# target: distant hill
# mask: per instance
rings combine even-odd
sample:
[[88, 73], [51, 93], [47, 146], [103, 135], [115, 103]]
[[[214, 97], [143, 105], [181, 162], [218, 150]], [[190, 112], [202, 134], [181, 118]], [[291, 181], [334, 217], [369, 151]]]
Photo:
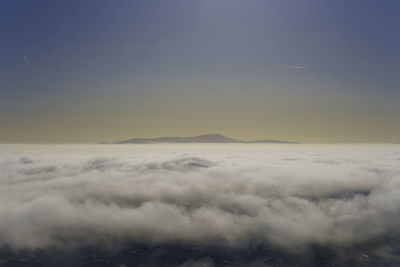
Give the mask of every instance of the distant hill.
[[231, 138], [224, 136], [220, 134], [208, 134], [204, 135], [190, 137], [170, 137], [148, 138], [136, 138], [115, 142], [112, 144], [142, 144], [163, 143], [296, 143], [294, 142], [283, 141], [277, 140], [269, 139], [249, 141], [244, 141]]

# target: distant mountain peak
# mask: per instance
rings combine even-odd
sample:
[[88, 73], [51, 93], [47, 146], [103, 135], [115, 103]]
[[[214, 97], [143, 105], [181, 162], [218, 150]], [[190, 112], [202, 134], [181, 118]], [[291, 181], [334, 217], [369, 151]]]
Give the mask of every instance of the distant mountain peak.
[[205, 136], [210, 137], [222, 137], [227, 138], [227, 137], [221, 134], [216, 133], [213, 133], [209, 134], [205, 134], [197, 136], [199, 137], [204, 137], [202, 136], [207, 137]]
[[210, 134], [205, 134], [196, 136], [188, 137], [169, 137], [147, 138], [135, 138], [127, 140], [116, 142], [113, 144], [142, 144], [163, 143], [296, 143], [294, 142], [283, 141], [271, 139], [267, 139], [251, 141], [244, 141], [227, 137], [221, 134], [215, 133]]

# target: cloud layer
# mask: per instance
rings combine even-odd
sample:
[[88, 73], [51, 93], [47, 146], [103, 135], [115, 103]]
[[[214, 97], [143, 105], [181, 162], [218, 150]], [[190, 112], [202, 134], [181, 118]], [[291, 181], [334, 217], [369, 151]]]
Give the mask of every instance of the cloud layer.
[[353, 146], [262, 145], [212, 146], [206, 148], [194, 145], [182, 146], [167, 145], [153, 146], [82, 146], [70, 148], [58, 146], [40, 147], [6, 147], [0, 155], [0, 245], [7, 244], [14, 248], [74, 247], [93, 244], [116, 244], [128, 241], [161, 244], [177, 243], [186, 244], [241, 246], [251, 244], [268, 243], [290, 249], [301, 246], [306, 247], [311, 244], [349, 244], [366, 241], [389, 234], [398, 234], [400, 222], [400, 147]]

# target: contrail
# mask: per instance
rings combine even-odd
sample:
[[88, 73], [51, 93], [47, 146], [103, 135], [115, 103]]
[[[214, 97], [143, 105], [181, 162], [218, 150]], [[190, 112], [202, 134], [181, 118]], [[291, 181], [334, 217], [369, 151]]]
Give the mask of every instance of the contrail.
[[306, 66], [284, 66], [282, 67], [280, 68], [282, 69], [306, 69]]
[[24, 54], [23, 58], [24, 56], [24, 60], [26, 64], [29, 64], [29, 62], [26, 56]]

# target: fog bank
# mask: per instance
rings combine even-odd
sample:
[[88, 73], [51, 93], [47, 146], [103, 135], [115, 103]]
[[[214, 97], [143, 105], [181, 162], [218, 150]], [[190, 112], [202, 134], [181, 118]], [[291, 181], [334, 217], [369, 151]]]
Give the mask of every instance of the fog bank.
[[178, 244], [244, 246], [251, 244], [267, 243], [290, 249], [317, 244], [349, 244], [366, 241], [389, 234], [398, 234], [400, 222], [400, 146], [372, 146], [272, 145], [217, 145], [211, 146], [181, 145], [151, 145], [35, 146], [2, 145], [0, 157], [0, 245], [8, 245], [14, 248], [74, 247], [93, 244], [119, 244], [126, 241], [160, 244]]

